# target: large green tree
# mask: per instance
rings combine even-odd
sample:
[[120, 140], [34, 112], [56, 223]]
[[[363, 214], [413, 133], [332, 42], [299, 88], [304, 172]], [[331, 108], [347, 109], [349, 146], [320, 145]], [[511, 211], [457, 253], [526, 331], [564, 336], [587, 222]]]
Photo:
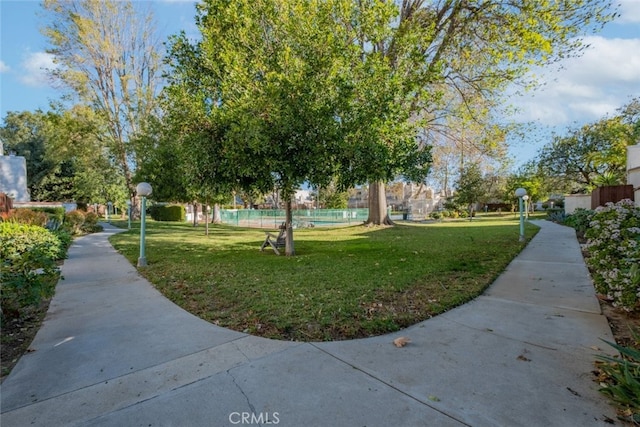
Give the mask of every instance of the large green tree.
[[4, 144], [5, 151], [15, 153], [20, 156], [25, 157], [27, 170], [27, 185], [32, 201], [68, 201], [74, 199], [72, 180], [75, 172], [72, 165], [67, 162], [56, 161], [51, 155], [51, 151], [47, 149], [49, 124], [48, 123], [49, 116], [41, 110], [33, 112], [9, 112], [4, 119], [3, 125], [0, 129], [0, 137]]
[[56, 104], [49, 112], [10, 112], [4, 119], [4, 124], [0, 129], [0, 136], [6, 144], [6, 148], [26, 158], [28, 186], [33, 201], [69, 201], [103, 203], [108, 201], [124, 203], [126, 193], [123, 179], [114, 166], [103, 146], [102, 140], [104, 121], [90, 107], [78, 105], [66, 110]]
[[626, 182], [626, 146], [635, 144], [640, 133], [638, 124], [640, 115], [634, 109], [637, 104], [637, 99], [621, 108], [616, 116], [604, 118], [596, 122], [587, 124], [577, 129], [570, 130], [567, 136], [556, 135], [551, 143], [547, 144], [540, 150], [537, 160], [539, 167], [547, 176], [562, 180], [565, 185], [565, 190], [573, 193], [582, 192], [589, 192], [600, 184], [622, 184]]
[[[516, 2], [489, 0], [478, 2], [463, 0], [403, 0], [398, 19], [389, 24], [396, 30], [384, 33], [385, 37], [376, 43], [360, 43], [363, 50], [375, 50], [386, 57], [394, 70], [403, 63], [395, 60], [399, 38], [405, 37], [405, 30], [410, 30], [422, 62], [413, 76], [424, 85], [411, 104], [414, 116], [424, 118], [426, 135], [440, 135], [455, 144], [480, 144], [482, 151], [494, 150], [495, 138], [479, 138], [474, 141], [461, 136], [462, 127], [472, 124], [488, 135], [495, 129], [494, 114], [503, 101], [502, 96], [509, 85], [517, 83], [527, 86], [536, 85], [527, 72], [534, 66], [548, 66], [559, 59], [580, 54], [584, 47], [580, 36], [601, 26], [616, 16], [609, 1], [593, 0], [569, 0], [555, 1], [523, 0]], [[369, 196], [372, 203], [384, 203], [384, 198]], [[382, 193], [383, 189], [375, 185], [369, 191]], [[369, 205], [376, 212], [384, 211], [380, 206]]]
[[[202, 42], [191, 44], [184, 35], [173, 39], [171, 58], [174, 68], [169, 89], [171, 120], [182, 124], [183, 143], [193, 152], [194, 160], [212, 181], [267, 191], [276, 187], [290, 212], [291, 195], [303, 181], [323, 188], [337, 175], [341, 188], [375, 179], [384, 182], [395, 178], [398, 173], [424, 176], [430, 159], [428, 147], [416, 138], [419, 126], [408, 107], [423, 86], [417, 75], [423, 76], [412, 29], [404, 29], [405, 38], [396, 40], [394, 63], [379, 50], [365, 47], [388, 40], [398, 10], [392, 2], [300, 1], [221, 2], [210, 1], [201, 5], [197, 21], [203, 35]], [[287, 254], [294, 253], [289, 231]]]

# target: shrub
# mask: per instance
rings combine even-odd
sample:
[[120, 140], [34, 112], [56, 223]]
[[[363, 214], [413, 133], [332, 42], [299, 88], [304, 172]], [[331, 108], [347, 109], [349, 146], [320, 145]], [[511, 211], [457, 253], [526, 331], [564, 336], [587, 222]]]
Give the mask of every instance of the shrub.
[[186, 214], [184, 206], [178, 205], [163, 206], [159, 205], [155, 205], [149, 208], [149, 213], [154, 220], [159, 221], [180, 221], [185, 222]]
[[58, 254], [57, 259], [65, 259], [67, 256], [67, 251], [71, 244], [73, 239], [71, 234], [67, 231], [60, 229], [50, 232], [57, 237], [60, 243], [60, 250]]
[[3, 311], [18, 311], [25, 306], [39, 303], [41, 299], [52, 295], [53, 289], [51, 278], [56, 276], [59, 272], [56, 261], [64, 251], [63, 247], [59, 239], [49, 231], [39, 226], [20, 224], [9, 222], [2, 222], [0, 226], [0, 275], [1, 279], [0, 294], [0, 301]]
[[560, 224], [564, 224], [566, 220], [567, 216], [562, 209], [552, 209], [554, 210], [549, 209], [548, 211], [547, 209], [547, 220]]
[[94, 212], [87, 212], [86, 214], [85, 212], [84, 224], [90, 225], [92, 226], [97, 224], [99, 220], [99, 216]]
[[81, 230], [86, 233], [91, 233], [103, 231], [103, 227], [98, 224], [99, 217], [96, 213], [92, 212], [85, 213], [84, 222], [82, 226], [81, 225]]
[[429, 216], [430, 216], [430, 218], [437, 220], [441, 219], [442, 215], [440, 212], [434, 211], [435, 212], [431, 212]]
[[574, 212], [566, 217], [564, 221], [564, 224], [571, 227], [575, 229], [579, 235], [583, 235], [589, 227], [589, 223], [590, 223], [595, 212], [593, 210], [589, 210], [582, 208], [577, 208]]
[[30, 225], [35, 225], [43, 227], [47, 224], [48, 216], [43, 212], [38, 212], [31, 209], [25, 208], [19, 208], [11, 211], [7, 217], [7, 221], [21, 224]]
[[615, 204], [607, 203], [605, 207], [599, 207], [595, 211], [585, 235], [588, 240], [584, 247], [588, 251], [587, 264], [591, 270], [596, 290], [611, 300], [613, 305], [628, 311], [633, 311], [640, 308], [640, 275], [637, 270], [637, 266], [640, 261], [640, 208], [634, 206], [633, 202], [629, 200], [624, 200]]
[[65, 214], [66, 212], [64, 207], [36, 207], [31, 209], [36, 212], [42, 212], [47, 214], [48, 218], [55, 220], [61, 223], [64, 221]]
[[65, 223], [64, 221], [65, 228], [73, 234], [80, 234], [81, 228], [85, 221], [85, 215], [82, 211], [76, 210], [68, 212], [65, 216]]

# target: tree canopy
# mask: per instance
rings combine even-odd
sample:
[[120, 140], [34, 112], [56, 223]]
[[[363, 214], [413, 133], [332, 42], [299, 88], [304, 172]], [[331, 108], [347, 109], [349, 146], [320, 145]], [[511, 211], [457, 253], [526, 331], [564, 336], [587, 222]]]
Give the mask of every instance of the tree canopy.
[[566, 186], [565, 190], [573, 193], [582, 192], [589, 192], [599, 184], [605, 183], [610, 185], [626, 183], [626, 147], [636, 143], [640, 134], [640, 114], [638, 114], [638, 100], [635, 99], [619, 110], [618, 114], [612, 117], [606, 117], [596, 122], [587, 124], [577, 129], [570, 130], [568, 136], [555, 136], [553, 141], [543, 147], [539, 152], [537, 162], [544, 174], [550, 177], [561, 178]]
[[49, 53], [53, 54], [56, 69], [49, 70], [55, 80], [70, 91], [71, 96], [95, 109], [105, 120], [103, 140], [105, 148], [109, 150], [119, 169], [131, 197], [135, 196], [135, 187], [132, 178], [138, 159], [138, 151], [134, 143], [136, 137], [143, 132], [145, 123], [156, 111], [161, 59], [160, 46], [155, 38], [153, 16], [149, 10], [143, 10], [128, 1], [100, 0], [45, 0], [42, 4], [47, 22], [42, 31], [50, 43]]
[[58, 105], [48, 112], [12, 112], [8, 113], [0, 130], [0, 136], [6, 144], [7, 149], [25, 157], [27, 162], [27, 184], [33, 201], [58, 201], [99, 202], [104, 203], [108, 201], [125, 203], [124, 181], [110, 160], [101, 140], [103, 121], [92, 109], [79, 104], [66, 111]]

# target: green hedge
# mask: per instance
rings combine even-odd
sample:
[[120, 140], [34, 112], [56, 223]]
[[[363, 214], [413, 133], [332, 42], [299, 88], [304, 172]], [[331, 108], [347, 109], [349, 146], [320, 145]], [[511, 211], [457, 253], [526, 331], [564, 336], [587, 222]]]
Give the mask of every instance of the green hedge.
[[52, 296], [56, 278], [59, 272], [56, 260], [64, 258], [66, 254], [66, 242], [62, 243], [57, 236], [40, 226], [20, 224], [11, 222], [1, 222], [0, 227], [0, 283], [0, 301], [3, 313], [14, 311], [20, 312], [21, 308], [33, 304], [37, 304], [44, 298]]
[[179, 221], [184, 222], [186, 217], [185, 207], [180, 205], [171, 205], [167, 206], [157, 205], [153, 205], [148, 210], [150, 215], [154, 220], [159, 221]]

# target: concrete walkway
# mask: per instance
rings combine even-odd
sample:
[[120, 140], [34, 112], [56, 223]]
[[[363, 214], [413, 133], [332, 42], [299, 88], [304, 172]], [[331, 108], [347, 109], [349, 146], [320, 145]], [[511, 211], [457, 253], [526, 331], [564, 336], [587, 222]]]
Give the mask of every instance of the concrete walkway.
[[[609, 425], [604, 420], [615, 417], [615, 411], [598, 392], [592, 377], [594, 354], [611, 351], [599, 338], [613, 340], [606, 318], [602, 315], [573, 230], [552, 223], [540, 221], [541, 231], [484, 295], [465, 305], [400, 332], [380, 337], [341, 342], [303, 343], [268, 340], [220, 328], [191, 315], [167, 300], [137, 273], [127, 261], [113, 250], [107, 239], [115, 229], [76, 240], [62, 269], [65, 279], [60, 282], [43, 325], [31, 346], [33, 351], [24, 356], [1, 386], [1, 426], [222, 426], [245, 425], [314, 426], [571, 426]], [[413, 342], [402, 349], [391, 345], [397, 336], [409, 336]]]

